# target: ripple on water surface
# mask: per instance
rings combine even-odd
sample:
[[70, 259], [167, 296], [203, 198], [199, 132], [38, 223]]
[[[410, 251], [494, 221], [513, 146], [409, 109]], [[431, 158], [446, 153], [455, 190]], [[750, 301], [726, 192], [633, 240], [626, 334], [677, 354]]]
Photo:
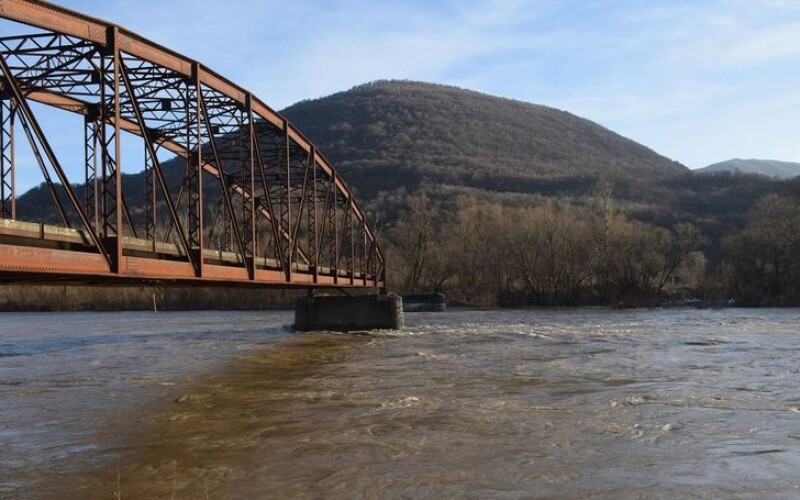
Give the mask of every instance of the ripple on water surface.
[[118, 491], [129, 497], [228, 498], [353, 498], [419, 498], [640, 497], [788, 497], [797, 493], [800, 462], [797, 310], [614, 311], [588, 310], [409, 313], [405, 331], [364, 335], [292, 334], [286, 328], [291, 314], [225, 312], [4, 315], [0, 333], [0, 498], [108, 498]]

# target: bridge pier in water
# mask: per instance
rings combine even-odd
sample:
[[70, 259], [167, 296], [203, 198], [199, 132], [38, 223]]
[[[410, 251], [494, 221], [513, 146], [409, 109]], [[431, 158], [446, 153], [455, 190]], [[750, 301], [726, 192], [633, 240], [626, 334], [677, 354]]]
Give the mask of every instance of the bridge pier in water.
[[297, 301], [295, 308], [295, 329], [299, 331], [329, 330], [334, 331], [350, 331], [380, 329], [399, 329], [403, 327], [403, 312], [402, 299], [399, 295], [392, 293], [379, 293], [375, 294], [350, 296], [308, 296]]

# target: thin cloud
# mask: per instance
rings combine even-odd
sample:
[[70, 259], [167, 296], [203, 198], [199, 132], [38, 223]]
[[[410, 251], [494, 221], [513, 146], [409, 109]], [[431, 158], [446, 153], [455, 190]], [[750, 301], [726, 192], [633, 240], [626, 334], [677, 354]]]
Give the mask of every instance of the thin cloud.
[[800, 135], [793, 98], [800, 54], [800, 2], [793, 0], [678, 0], [667, 2], [645, 2], [638, 0], [489, 0], [428, 2], [424, 0], [307, 0], [302, 2], [233, 0], [223, 3], [197, 0], [95, 2], [88, 0], [62, 0], [65, 5], [118, 23], [200, 61], [252, 91], [278, 110], [299, 100], [319, 97], [379, 78], [417, 79], [462, 86], [492, 94], [554, 106], [592, 119], [691, 166], [701, 166], [711, 157], [715, 162], [735, 155], [800, 160], [794, 137]]

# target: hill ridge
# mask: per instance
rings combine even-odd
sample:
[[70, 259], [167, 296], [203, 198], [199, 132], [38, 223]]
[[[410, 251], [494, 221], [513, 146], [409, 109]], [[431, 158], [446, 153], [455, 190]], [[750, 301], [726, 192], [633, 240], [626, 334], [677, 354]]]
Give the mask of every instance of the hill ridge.
[[[599, 177], [609, 175], [622, 177], [637, 186], [689, 173], [686, 167], [600, 125], [568, 112], [545, 106], [440, 84], [405, 80], [378, 80], [327, 96], [298, 102], [281, 111], [330, 161], [354, 192], [362, 207], [383, 212], [391, 218], [403, 206], [406, 193], [422, 190], [433, 196], [453, 200], [463, 195], [473, 198], [557, 196], [588, 193]], [[23, 195], [24, 213], [48, 218], [47, 190], [40, 186]], [[143, 200], [143, 174], [124, 174], [126, 195], [129, 200]], [[162, 163], [170, 187], [179, 183], [185, 167], [182, 159]], [[623, 191], [642, 201], [653, 199], [644, 190], [633, 186]]]
[[[542, 178], [588, 176], [597, 177], [610, 171], [661, 178], [689, 171], [686, 167], [596, 123], [556, 108], [487, 94], [450, 85], [406, 80], [377, 80], [323, 97], [298, 102], [282, 111], [337, 167], [356, 189], [371, 198], [381, 189], [398, 189], [403, 184], [412, 188], [424, 178], [433, 183], [478, 186], [489, 176], [504, 178], [506, 182], [492, 181], [515, 192], [515, 181]], [[411, 186], [394, 178], [399, 171], [408, 178]]]
[[758, 174], [785, 179], [800, 175], [800, 163], [796, 162], [762, 159], [749, 159], [736, 158], [726, 161], [715, 163], [706, 167], [700, 168], [693, 171], [701, 174], [717, 172], [732, 172], [751, 173]]

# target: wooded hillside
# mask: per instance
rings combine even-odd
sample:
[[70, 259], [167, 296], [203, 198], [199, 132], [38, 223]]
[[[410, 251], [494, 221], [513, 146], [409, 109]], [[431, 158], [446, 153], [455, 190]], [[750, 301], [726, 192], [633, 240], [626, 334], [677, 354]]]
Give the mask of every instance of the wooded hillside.
[[397, 188], [414, 189], [424, 182], [440, 185], [467, 186], [482, 189], [528, 193], [551, 188], [545, 179], [593, 177], [612, 171], [622, 176], [640, 176], [657, 179], [687, 172], [687, 168], [586, 119], [548, 107], [492, 96], [448, 86], [408, 81], [379, 81], [319, 99], [300, 102], [284, 110], [284, 114], [308, 136], [367, 200], [375, 197], [379, 191], [390, 191]]
[[[317, 145], [355, 192], [393, 259], [395, 287], [405, 290], [460, 290], [465, 301], [479, 300], [467, 290], [496, 290], [479, 302], [548, 303], [610, 302], [626, 294], [661, 294], [686, 264], [671, 260], [676, 255], [691, 255], [703, 269], [692, 269], [695, 285], [711, 278], [717, 289], [744, 290], [759, 303], [771, 302], [777, 294], [785, 304], [788, 287], [778, 287], [773, 295], [758, 293], [756, 277], [742, 285], [724, 264], [736, 257], [740, 269], [772, 270], [753, 255], [749, 269], [742, 261], [746, 238], [738, 237], [747, 227], [751, 235], [767, 235], [753, 230], [754, 210], [766, 213], [759, 201], [770, 195], [781, 195], [788, 206], [797, 184], [754, 174], [723, 172], [699, 174], [597, 124], [563, 111], [447, 86], [407, 81], [382, 81], [363, 85], [333, 95], [295, 104], [281, 112]], [[529, 238], [553, 229], [552, 222], [581, 229], [581, 234], [561, 233], [563, 251], [551, 257], [570, 255], [587, 267], [577, 271], [564, 263], [526, 264], [531, 248], [555, 248], [555, 243]], [[464, 275], [461, 263], [466, 246], [473, 245], [473, 260], [500, 259], [491, 248], [478, 248], [475, 237], [483, 233], [508, 250], [498, 268], [477, 270]], [[47, 189], [41, 186], [25, 194], [18, 202], [22, 216], [34, 220], [56, 220]], [[125, 175], [124, 184], [129, 200], [143, 200], [143, 174]], [[185, 168], [184, 159], [164, 163], [169, 183], [177, 187]], [[562, 264], [563, 272], [545, 286], [537, 281]], [[406, 246], [408, 238], [420, 236], [424, 231], [425, 248]], [[570, 245], [595, 246], [590, 254], [571, 253]], [[503, 283], [489, 288], [484, 281], [502, 276]], [[578, 280], [563, 289], [564, 272]], [[624, 251], [625, 263], [608, 261]], [[685, 248], [686, 234], [696, 235]], [[131, 206], [135, 218], [142, 207]]]

